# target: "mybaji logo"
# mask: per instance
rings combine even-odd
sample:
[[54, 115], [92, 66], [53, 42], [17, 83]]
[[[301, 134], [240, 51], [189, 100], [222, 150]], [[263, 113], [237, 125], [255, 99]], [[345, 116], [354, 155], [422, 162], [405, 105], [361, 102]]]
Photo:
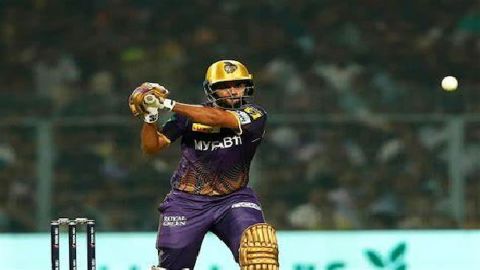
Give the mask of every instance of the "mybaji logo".
[[365, 253], [369, 260], [371, 264], [373, 264], [377, 269], [388, 270], [406, 270], [407, 266], [404, 261], [404, 256], [406, 249], [406, 243], [400, 243], [389, 252], [391, 253], [387, 256], [382, 256], [374, 250], [368, 249]]

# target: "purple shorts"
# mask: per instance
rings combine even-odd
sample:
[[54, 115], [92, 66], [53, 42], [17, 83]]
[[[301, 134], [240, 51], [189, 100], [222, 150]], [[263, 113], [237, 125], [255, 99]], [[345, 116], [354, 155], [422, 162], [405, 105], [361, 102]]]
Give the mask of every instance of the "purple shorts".
[[211, 197], [191, 194], [176, 190], [171, 191], [159, 207], [160, 215], [159, 226], [157, 238], [157, 247], [159, 254], [159, 266], [171, 270], [180, 270], [184, 268], [193, 269], [205, 234], [209, 231], [214, 233], [228, 246], [237, 262], [238, 260], [240, 238], [244, 230], [251, 225], [265, 222], [258, 200], [253, 190], [247, 187], [225, 196]]

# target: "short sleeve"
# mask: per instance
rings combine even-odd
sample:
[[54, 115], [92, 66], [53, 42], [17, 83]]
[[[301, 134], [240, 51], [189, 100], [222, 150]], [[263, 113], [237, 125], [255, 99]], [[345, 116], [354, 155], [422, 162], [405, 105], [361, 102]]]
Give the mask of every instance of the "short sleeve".
[[178, 114], [174, 114], [163, 126], [162, 130], [162, 134], [163, 134], [172, 142], [173, 142], [177, 139], [182, 136], [187, 129], [188, 125], [188, 119], [185, 117]]
[[262, 138], [264, 134], [267, 117], [266, 111], [262, 108], [257, 105], [250, 104], [239, 109], [230, 111], [235, 114], [238, 119], [240, 128], [239, 133], [246, 135], [252, 138], [252, 141]]

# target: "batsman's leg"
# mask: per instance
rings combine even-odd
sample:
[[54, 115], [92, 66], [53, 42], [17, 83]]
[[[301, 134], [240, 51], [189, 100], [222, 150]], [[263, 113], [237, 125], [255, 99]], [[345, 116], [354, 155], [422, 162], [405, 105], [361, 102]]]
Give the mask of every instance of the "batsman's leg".
[[275, 231], [271, 225], [265, 223], [261, 210], [249, 208], [234, 208], [229, 210], [223, 218], [219, 222], [215, 224], [213, 231], [220, 239], [226, 243], [234, 256], [236, 261], [240, 264], [242, 270], [258, 269], [261, 270], [279, 270], [278, 255], [278, 245]]
[[189, 199], [189, 196], [174, 193], [168, 196], [164, 203], [159, 207], [160, 215], [156, 246], [158, 251], [159, 259], [159, 263], [158, 267], [170, 270], [176, 270], [189, 269], [193, 270], [203, 239], [214, 219], [210, 209], [197, 201]]
[[258, 269], [265, 270], [279, 270], [278, 247], [278, 243], [275, 229], [270, 225], [266, 223], [257, 223], [247, 228], [242, 234], [239, 250], [239, 263], [242, 270]]

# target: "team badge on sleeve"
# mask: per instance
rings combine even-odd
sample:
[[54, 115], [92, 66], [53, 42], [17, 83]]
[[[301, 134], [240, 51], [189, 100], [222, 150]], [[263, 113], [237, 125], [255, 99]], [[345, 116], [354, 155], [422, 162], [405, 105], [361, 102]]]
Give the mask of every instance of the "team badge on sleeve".
[[261, 117], [263, 115], [262, 111], [259, 110], [259, 109], [252, 107], [247, 107], [243, 110], [250, 115], [253, 120], [254, 120]]
[[241, 125], [247, 124], [251, 123], [251, 119], [249, 115], [249, 114], [245, 113], [247, 112], [241, 111], [237, 111], [235, 112], [238, 117], [239, 120]]

